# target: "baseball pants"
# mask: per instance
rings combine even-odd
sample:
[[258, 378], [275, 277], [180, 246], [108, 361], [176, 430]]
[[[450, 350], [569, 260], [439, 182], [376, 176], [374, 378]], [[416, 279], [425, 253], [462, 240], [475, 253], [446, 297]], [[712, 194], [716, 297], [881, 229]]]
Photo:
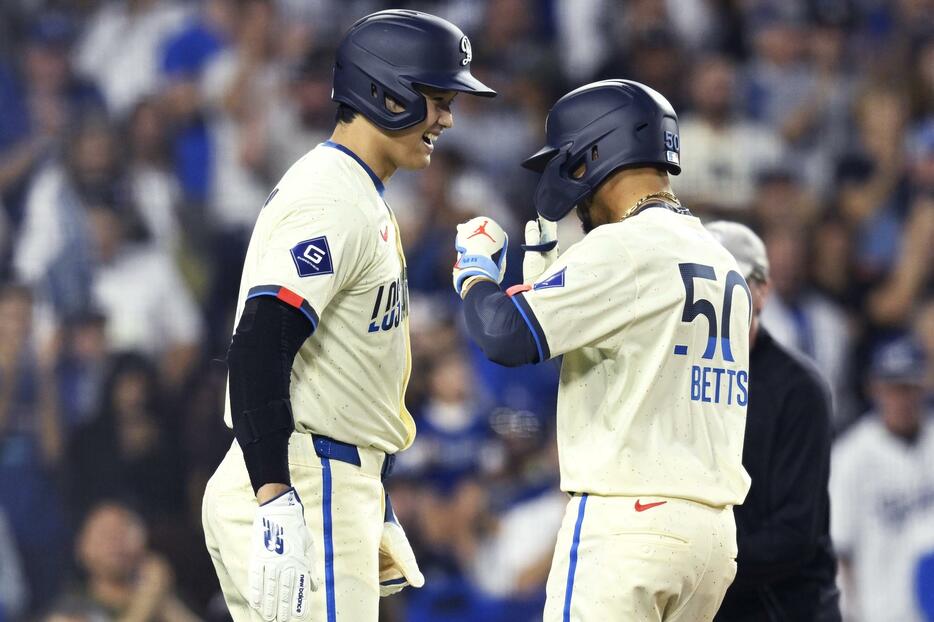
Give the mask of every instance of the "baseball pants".
[[604, 497], [584, 494], [571, 497], [559, 534], [546, 590], [545, 622], [605, 622], [609, 620], [625, 620], [629, 622], [703, 622], [712, 620], [736, 574], [736, 528], [731, 507], [717, 508], [681, 499], [642, 497]]
[[[305, 521], [313, 536], [317, 558], [318, 590], [311, 594], [310, 620], [329, 622], [375, 622], [378, 618], [379, 593], [378, 552], [384, 517], [384, 491], [380, 477], [387, 455], [373, 448], [359, 448], [303, 433], [292, 433], [289, 444], [289, 461], [292, 484], [303, 502]], [[207, 547], [212, 558], [228, 608], [235, 622], [259, 621], [263, 619], [248, 603], [248, 573], [252, 526], [257, 506], [239, 445], [235, 441], [207, 485], [202, 506], [202, 518]], [[347, 462], [359, 459], [360, 466]]]

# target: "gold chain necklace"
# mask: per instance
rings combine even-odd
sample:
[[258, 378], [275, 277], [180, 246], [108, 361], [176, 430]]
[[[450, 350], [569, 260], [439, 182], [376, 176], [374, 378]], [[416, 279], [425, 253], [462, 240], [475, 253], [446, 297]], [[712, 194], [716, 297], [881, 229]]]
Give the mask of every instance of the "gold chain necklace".
[[628, 209], [620, 220], [621, 221], [634, 215], [639, 212], [642, 207], [648, 202], [654, 199], [661, 199], [670, 202], [679, 207], [681, 207], [680, 201], [678, 199], [673, 193], [666, 191], [659, 191], [647, 195], [639, 199], [633, 206]]

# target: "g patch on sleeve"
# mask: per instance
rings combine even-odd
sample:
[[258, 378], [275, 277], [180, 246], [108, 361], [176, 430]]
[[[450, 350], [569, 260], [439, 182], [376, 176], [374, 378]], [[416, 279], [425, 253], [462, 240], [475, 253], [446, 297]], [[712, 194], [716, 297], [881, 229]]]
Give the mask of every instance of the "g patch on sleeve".
[[544, 280], [534, 284], [533, 289], [537, 290], [562, 287], [565, 285], [565, 277], [566, 267]]
[[304, 277], [327, 274], [333, 274], [333, 266], [329, 246], [325, 235], [298, 243], [290, 251], [300, 277]]

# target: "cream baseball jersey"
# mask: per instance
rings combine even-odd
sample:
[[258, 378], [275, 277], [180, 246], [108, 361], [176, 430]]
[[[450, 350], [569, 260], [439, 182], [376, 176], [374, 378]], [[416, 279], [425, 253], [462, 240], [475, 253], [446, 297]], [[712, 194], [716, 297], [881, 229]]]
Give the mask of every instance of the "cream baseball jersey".
[[658, 206], [617, 223], [599, 226], [561, 255], [531, 289], [512, 297], [532, 329], [543, 359], [563, 355], [558, 402], [558, 439], [563, 491], [609, 495], [678, 497], [716, 506], [741, 504], [751, 482], [741, 463], [748, 389], [748, 341], [751, 305], [749, 290], [733, 258], [704, 228], [697, 218]]
[[[394, 453], [411, 445], [416, 428], [403, 400], [411, 368], [406, 267], [395, 217], [382, 198], [383, 185], [365, 163], [345, 147], [328, 141], [313, 149], [291, 167], [271, 193], [256, 222], [243, 267], [237, 310], [238, 322], [247, 298], [272, 295], [303, 312], [315, 328], [296, 356], [292, 365], [290, 392], [296, 431], [325, 435], [347, 443]], [[224, 421], [231, 427], [229, 391]]]

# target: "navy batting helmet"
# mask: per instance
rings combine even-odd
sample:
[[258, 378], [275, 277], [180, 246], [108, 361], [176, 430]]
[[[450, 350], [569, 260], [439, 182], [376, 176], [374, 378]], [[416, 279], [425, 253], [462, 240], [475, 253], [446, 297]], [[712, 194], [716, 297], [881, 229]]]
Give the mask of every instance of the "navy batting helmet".
[[[552, 221], [560, 220], [580, 202], [592, 194], [603, 180], [620, 168], [653, 165], [663, 167], [673, 174], [680, 174], [680, 145], [677, 116], [671, 105], [661, 94], [642, 84], [627, 80], [607, 80], [589, 84], [574, 90], [559, 99], [551, 109], [546, 120], [546, 146], [522, 163], [524, 167], [542, 173], [535, 195], [535, 206], [541, 216]], [[583, 164], [583, 174], [578, 177], [573, 176]]]
[[[412, 10], [385, 10], [366, 16], [354, 24], [345, 35], [338, 48], [334, 68], [332, 99], [358, 111], [378, 126], [388, 130], [400, 130], [417, 124], [425, 119], [427, 112], [424, 96], [414, 87], [420, 85], [445, 90], [458, 91], [491, 98], [497, 94], [469, 73], [472, 54], [470, 41], [462, 31], [450, 22], [432, 15]], [[386, 96], [390, 96], [404, 107], [404, 112], [394, 113], [385, 107]]]

